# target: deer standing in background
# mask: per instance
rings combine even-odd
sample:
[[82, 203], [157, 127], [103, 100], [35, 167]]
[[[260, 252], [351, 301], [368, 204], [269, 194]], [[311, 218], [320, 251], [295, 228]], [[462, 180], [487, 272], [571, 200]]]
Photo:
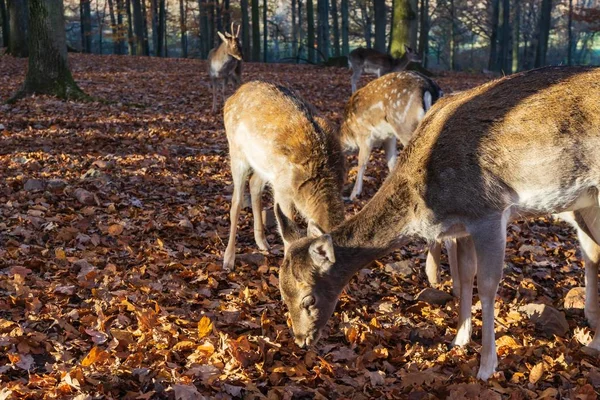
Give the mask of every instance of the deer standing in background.
[[405, 53], [399, 58], [395, 58], [388, 54], [373, 49], [363, 48], [358, 48], [349, 53], [348, 59], [348, 63], [353, 72], [351, 80], [352, 88], [352, 93], [356, 92], [357, 88], [357, 84], [360, 78], [363, 73], [370, 74], [374, 74], [380, 77], [391, 72], [398, 72], [406, 69], [411, 62], [421, 62], [419, 55], [411, 48], [405, 45]]
[[217, 32], [222, 41], [218, 47], [211, 50], [208, 55], [208, 60], [209, 74], [213, 95], [212, 112], [215, 113], [217, 109], [217, 83], [220, 82], [223, 101], [225, 103], [225, 88], [226, 84], [230, 79], [236, 85], [241, 85], [241, 79], [242, 62], [243, 56], [239, 39], [240, 25], [234, 35], [234, 25], [232, 22], [231, 27], [231, 33], [225, 32], [225, 34]]
[[346, 105], [340, 131], [340, 138], [345, 149], [359, 150], [358, 161], [358, 170], [355, 184], [349, 199], [353, 200], [362, 193], [363, 178], [372, 149], [377, 146], [383, 144], [389, 171], [394, 167], [397, 157], [397, 140], [405, 147], [411, 138], [415, 129], [425, 114], [443, 93], [437, 84], [430, 79], [416, 72], [406, 71], [388, 74], [371, 82], [353, 94]]
[[[323, 328], [332, 314], [340, 294], [352, 276], [367, 264], [419, 236], [431, 241], [447, 238], [457, 238], [461, 301], [457, 334], [453, 344], [466, 345], [471, 337], [471, 306], [475, 273], [482, 312], [482, 345], [480, 366], [477, 377], [485, 381], [493, 374], [498, 364], [495, 344], [494, 303], [504, 264], [507, 223], [515, 216], [530, 216], [565, 213], [577, 229], [585, 265], [586, 298], [585, 315], [597, 332], [589, 347], [600, 351], [600, 308], [598, 294], [598, 271], [600, 257], [600, 69], [589, 67], [548, 67], [509, 76], [439, 101], [423, 120], [409, 145], [399, 157], [397, 166], [374, 197], [361, 211], [332, 230], [315, 238], [304, 238], [291, 243], [280, 269], [280, 291], [289, 309], [296, 343], [302, 347], [316, 343]], [[276, 214], [284, 237], [295, 237], [286, 216], [276, 206]]]
[[263, 227], [261, 198], [265, 184], [272, 186], [274, 199], [288, 219], [292, 219], [294, 208], [309, 222], [309, 233], [314, 222], [328, 231], [344, 220], [344, 206], [341, 194], [346, 172], [344, 158], [338, 136], [323, 119], [317, 117], [311, 106], [288, 88], [268, 83], [255, 81], [243, 85], [226, 101], [224, 113], [225, 128], [228, 140], [233, 184], [233, 194], [230, 215], [231, 228], [228, 244], [224, 256], [224, 268], [230, 269], [234, 267], [237, 224], [242, 202], [244, 188], [247, 178], [251, 175], [249, 183], [254, 224], [254, 238], [261, 251], [268, 249]]

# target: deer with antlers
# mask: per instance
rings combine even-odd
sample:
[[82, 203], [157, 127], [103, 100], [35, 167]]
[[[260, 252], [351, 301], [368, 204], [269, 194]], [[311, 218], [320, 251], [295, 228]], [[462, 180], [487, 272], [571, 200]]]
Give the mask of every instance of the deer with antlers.
[[240, 25], [234, 34], [234, 22], [231, 25], [231, 33], [227, 32], [223, 33], [217, 32], [222, 41], [218, 47], [211, 50], [208, 55], [208, 59], [209, 73], [213, 95], [212, 112], [217, 112], [217, 83], [220, 82], [223, 102], [225, 102], [225, 85], [231, 80], [236, 86], [241, 84], [242, 61], [243, 57], [241, 46], [239, 39], [240, 29]]

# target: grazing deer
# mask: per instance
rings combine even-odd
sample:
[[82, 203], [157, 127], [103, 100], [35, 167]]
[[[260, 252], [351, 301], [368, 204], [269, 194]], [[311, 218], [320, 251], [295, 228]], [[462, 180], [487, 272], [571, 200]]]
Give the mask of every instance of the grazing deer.
[[251, 173], [250, 190], [254, 224], [255, 241], [261, 250], [268, 250], [261, 214], [261, 196], [266, 183], [273, 188], [274, 199], [287, 218], [292, 218], [293, 208], [309, 221], [309, 232], [313, 222], [326, 229], [331, 229], [344, 219], [344, 207], [341, 192], [346, 172], [344, 158], [338, 136], [323, 119], [317, 117], [311, 106], [288, 88], [268, 83], [255, 81], [243, 85], [226, 101], [224, 113], [225, 126], [229, 147], [233, 185], [233, 195], [230, 215], [231, 227], [228, 244], [224, 256], [224, 268], [229, 269], [233, 267], [235, 259], [235, 245], [237, 225], [246, 180]]
[[360, 78], [363, 73], [370, 74], [374, 74], [380, 77], [391, 72], [398, 72], [406, 69], [411, 62], [421, 62], [419, 55], [411, 48], [405, 45], [405, 53], [399, 58], [395, 58], [388, 54], [380, 52], [374, 49], [362, 48], [358, 48], [349, 53], [348, 59], [348, 63], [353, 72], [351, 80], [352, 88], [352, 93], [356, 92], [357, 88], [357, 84]]
[[209, 77], [210, 77], [213, 94], [212, 113], [216, 112], [217, 108], [217, 82], [221, 82], [221, 88], [223, 103], [225, 100], [225, 88], [226, 84], [230, 79], [236, 85], [241, 84], [241, 72], [243, 56], [239, 39], [240, 25], [234, 35], [234, 25], [232, 22], [231, 27], [231, 33], [225, 32], [225, 34], [217, 32], [222, 41], [218, 47], [211, 50], [208, 55]]
[[[416, 237], [423, 237], [430, 241], [447, 238], [457, 238], [461, 302], [458, 331], [454, 344], [461, 345], [470, 340], [472, 287], [475, 274], [482, 308], [482, 345], [480, 366], [477, 377], [485, 381], [493, 374], [498, 364], [494, 333], [494, 301], [502, 274], [506, 241], [506, 225], [513, 216], [570, 213], [580, 239], [585, 266], [586, 293], [585, 314], [597, 333], [589, 346], [600, 351], [600, 309], [598, 295], [598, 268], [600, 260], [600, 69], [588, 67], [550, 67], [512, 75], [440, 100], [423, 120], [409, 145], [401, 154], [394, 170], [374, 197], [361, 211], [326, 234], [300, 239], [290, 244], [280, 270], [280, 290], [290, 313], [296, 343], [301, 346], [314, 344], [332, 314], [341, 292], [352, 276], [362, 267]], [[286, 216], [275, 207], [284, 239], [297, 237]], [[320, 230], [315, 226], [312, 235]]]
[[405, 71], [385, 75], [371, 82], [353, 94], [346, 105], [342, 124], [340, 130], [340, 138], [345, 148], [352, 150], [359, 149], [358, 162], [358, 170], [355, 184], [350, 196], [350, 200], [354, 200], [362, 191], [364, 173], [373, 147], [383, 144], [389, 171], [394, 167], [397, 157], [397, 140], [405, 147], [411, 138], [415, 129], [428, 110], [443, 94], [438, 85], [430, 79], [418, 73]]

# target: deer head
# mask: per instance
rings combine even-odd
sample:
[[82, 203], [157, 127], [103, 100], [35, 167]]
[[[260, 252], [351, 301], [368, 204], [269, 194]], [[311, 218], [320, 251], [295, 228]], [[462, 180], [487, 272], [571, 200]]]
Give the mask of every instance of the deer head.
[[234, 34], [234, 22], [231, 25], [231, 33], [227, 32], [223, 33], [217, 32], [222, 41], [225, 46], [226, 52], [230, 55], [236, 59], [241, 61], [243, 58], [243, 54], [241, 49], [241, 45], [239, 41], [239, 35], [241, 26], [238, 26], [237, 30]]
[[418, 53], [410, 47], [405, 44], [404, 47], [405, 52], [400, 58], [396, 59], [396, 66], [393, 70], [402, 70], [407, 67], [409, 63], [413, 62], [417, 63], [421, 63], [422, 60]]
[[[325, 234], [314, 222], [309, 221], [308, 230], [308, 237], [304, 237], [298, 232], [295, 224], [284, 215], [276, 204], [276, 215], [281, 232], [285, 242], [291, 243], [280, 269], [280, 291], [284, 300], [288, 307], [292, 323], [292, 329], [297, 346], [304, 347], [314, 344], [319, 340], [322, 330], [333, 313], [339, 296], [344, 286], [345, 282], [340, 285], [338, 279], [325, 279], [335, 262], [335, 257], [331, 235]], [[289, 259], [294, 259], [296, 263], [291, 263]], [[303, 254], [301, 263], [297, 262]]]

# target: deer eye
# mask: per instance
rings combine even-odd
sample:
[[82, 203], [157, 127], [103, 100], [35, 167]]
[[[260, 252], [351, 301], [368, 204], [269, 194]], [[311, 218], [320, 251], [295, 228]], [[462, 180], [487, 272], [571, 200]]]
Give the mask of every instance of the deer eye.
[[315, 304], [316, 300], [314, 296], [310, 295], [308, 295], [304, 297], [302, 301], [302, 307], [306, 309]]

